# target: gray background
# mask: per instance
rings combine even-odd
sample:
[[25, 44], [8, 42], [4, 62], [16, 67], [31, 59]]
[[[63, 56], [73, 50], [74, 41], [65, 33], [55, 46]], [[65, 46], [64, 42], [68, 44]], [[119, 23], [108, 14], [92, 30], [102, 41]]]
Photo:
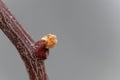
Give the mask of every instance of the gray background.
[[[36, 41], [43, 36], [49, 33], [52, 33], [57, 35], [58, 39], [58, 44], [55, 48], [51, 50], [50, 55], [47, 61], [46, 62], [46, 67], [49, 78], [49, 80], [120, 80], [120, 0], [4, 0], [4, 1], [18, 20]], [[27, 72], [26, 71], [23, 63], [19, 56], [17, 51], [4, 34], [0, 30], [0, 80], [28, 80]]]

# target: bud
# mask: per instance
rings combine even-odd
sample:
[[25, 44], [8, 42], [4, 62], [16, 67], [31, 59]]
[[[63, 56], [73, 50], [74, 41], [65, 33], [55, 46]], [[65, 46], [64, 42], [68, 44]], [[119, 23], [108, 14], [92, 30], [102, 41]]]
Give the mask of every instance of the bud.
[[44, 42], [46, 44], [46, 48], [53, 48], [57, 43], [57, 39], [55, 35], [49, 34], [41, 38], [40, 42]]
[[47, 59], [47, 58], [49, 54], [49, 48], [53, 48], [57, 43], [57, 40], [55, 35], [49, 34], [41, 38], [41, 40], [39, 40], [39, 41], [35, 43], [35, 56], [41, 60], [43, 60]]

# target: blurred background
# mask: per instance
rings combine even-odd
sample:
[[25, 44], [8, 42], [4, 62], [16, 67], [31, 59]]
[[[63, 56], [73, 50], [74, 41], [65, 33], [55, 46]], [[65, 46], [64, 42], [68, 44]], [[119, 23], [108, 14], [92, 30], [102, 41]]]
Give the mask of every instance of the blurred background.
[[[10, 11], [14, 14], [17, 19], [24, 27], [34, 39], [36, 41], [40, 39], [43, 36], [49, 33], [56, 34], [58, 38], [58, 43], [56, 47], [52, 49], [51, 49], [49, 58], [45, 61], [49, 80], [120, 80], [120, 0], [4, 0], [5, 4], [9, 7]], [[0, 80], [28, 80], [28, 76], [23, 62], [18, 54], [17, 50], [15, 48], [5, 35], [0, 30]]]

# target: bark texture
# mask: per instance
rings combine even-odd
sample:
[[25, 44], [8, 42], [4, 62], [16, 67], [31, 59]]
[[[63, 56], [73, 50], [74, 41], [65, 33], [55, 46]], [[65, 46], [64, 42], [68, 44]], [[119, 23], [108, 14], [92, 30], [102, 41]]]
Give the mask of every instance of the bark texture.
[[[35, 57], [34, 53], [36, 49], [36, 46], [34, 45], [35, 43], [34, 41], [30, 36], [23, 28], [18, 22], [15, 18], [11, 13], [4, 3], [3, 4], [2, 0], [0, 0], [0, 28], [9, 39], [14, 45], [18, 51], [21, 57], [21, 58], [25, 64], [27, 71], [29, 75], [29, 79], [32, 80], [47, 80], [47, 73], [46, 75], [44, 60], [39, 59]], [[44, 50], [44, 46], [43, 48], [42, 46], [45, 44], [41, 44], [41, 49], [42, 47]]]

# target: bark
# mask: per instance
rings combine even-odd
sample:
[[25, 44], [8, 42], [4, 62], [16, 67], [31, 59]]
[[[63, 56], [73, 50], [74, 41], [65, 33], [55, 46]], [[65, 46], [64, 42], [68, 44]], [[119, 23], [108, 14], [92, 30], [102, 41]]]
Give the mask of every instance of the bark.
[[[21, 57], [21, 58], [25, 64], [27, 71], [29, 75], [29, 79], [32, 80], [47, 80], [47, 75], [45, 69], [45, 65], [44, 60], [42, 60], [38, 58], [35, 57], [34, 53], [36, 49], [36, 46], [34, 45], [35, 43], [33, 39], [31, 37], [23, 28], [18, 22], [15, 18], [11, 13], [4, 3], [3, 4], [2, 0], [0, 0], [0, 28], [9, 39], [14, 45], [18, 51]], [[43, 45], [45, 44], [40, 44]], [[43, 48], [45, 47], [40, 47]]]

